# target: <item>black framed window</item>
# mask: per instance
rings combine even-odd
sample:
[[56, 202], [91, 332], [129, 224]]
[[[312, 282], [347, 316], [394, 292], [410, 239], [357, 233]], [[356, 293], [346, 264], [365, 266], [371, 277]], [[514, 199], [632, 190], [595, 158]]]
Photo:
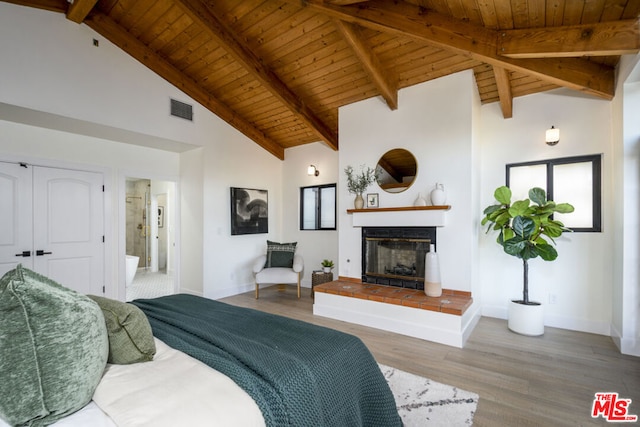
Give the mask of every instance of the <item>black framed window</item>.
[[303, 187], [300, 188], [300, 230], [336, 230], [336, 183], [323, 185]]
[[510, 164], [506, 164], [506, 184], [512, 191], [512, 200], [520, 200], [528, 198], [528, 190], [536, 186], [546, 190], [548, 199], [563, 203], [571, 203], [576, 210], [569, 214], [556, 214], [555, 218], [574, 231], [579, 232], [601, 232], [601, 154], [598, 154]]

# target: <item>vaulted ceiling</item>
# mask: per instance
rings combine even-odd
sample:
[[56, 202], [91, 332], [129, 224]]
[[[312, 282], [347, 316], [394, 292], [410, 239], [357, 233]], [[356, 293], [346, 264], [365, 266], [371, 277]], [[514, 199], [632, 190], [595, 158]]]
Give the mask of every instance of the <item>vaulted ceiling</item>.
[[513, 97], [564, 87], [604, 99], [613, 99], [619, 55], [637, 53], [640, 48], [640, 0], [429, 0], [386, 1], [330, 0], [107, 0], [26, 0], [10, 2], [64, 14], [73, 22], [84, 23], [282, 160], [286, 148], [321, 141], [338, 150], [338, 107], [379, 95], [391, 111], [398, 108], [397, 90], [464, 70], [473, 70], [482, 103], [499, 102], [505, 119], [513, 116]]

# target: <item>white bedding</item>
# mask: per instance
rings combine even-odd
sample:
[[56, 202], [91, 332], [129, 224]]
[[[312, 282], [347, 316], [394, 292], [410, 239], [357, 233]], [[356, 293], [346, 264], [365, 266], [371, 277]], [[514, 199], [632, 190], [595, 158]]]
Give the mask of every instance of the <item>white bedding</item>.
[[[128, 365], [108, 365], [90, 403], [79, 411], [52, 425], [56, 427], [111, 427], [148, 426], [161, 427], [218, 425], [223, 426], [266, 426], [261, 411], [251, 397], [230, 378], [187, 355], [166, 345], [162, 341], [155, 339], [157, 351], [153, 361]], [[0, 427], [9, 426], [0, 419]]]
[[231, 379], [197, 360], [168, 346], [156, 338], [157, 351], [153, 361], [129, 365], [108, 365], [104, 375], [93, 396], [93, 401], [121, 427], [135, 426], [174, 427], [179, 425], [192, 426], [206, 425], [237, 426], [265, 426], [261, 412], [254, 400]]
[[[92, 401], [91, 402], [78, 411], [62, 419], [51, 425], [51, 427], [85, 427], [89, 426], [94, 427], [117, 427], [115, 423]], [[10, 425], [0, 418], [0, 427], [10, 427]]]

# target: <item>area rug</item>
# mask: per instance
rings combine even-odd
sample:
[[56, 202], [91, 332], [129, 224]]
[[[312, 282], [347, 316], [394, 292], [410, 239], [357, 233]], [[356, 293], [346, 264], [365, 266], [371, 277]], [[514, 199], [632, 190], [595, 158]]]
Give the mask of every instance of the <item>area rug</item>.
[[381, 364], [380, 368], [386, 379], [394, 395], [399, 413], [406, 427], [419, 426], [455, 426], [472, 425], [479, 397], [477, 394], [444, 384]]

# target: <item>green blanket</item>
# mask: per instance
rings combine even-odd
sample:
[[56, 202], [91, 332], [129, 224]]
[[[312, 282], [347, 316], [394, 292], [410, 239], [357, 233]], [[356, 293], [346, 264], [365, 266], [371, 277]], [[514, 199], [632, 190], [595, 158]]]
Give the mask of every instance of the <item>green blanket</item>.
[[133, 301], [148, 317], [155, 336], [170, 346], [186, 353], [230, 377], [256, 401], [268, 426], [401, 426], [402, 422], [397, 412], [394, 398], [376, 362], [366, 347], [357, 337], [299, 321], [190, 295], [180, 294], [154, 299]]

